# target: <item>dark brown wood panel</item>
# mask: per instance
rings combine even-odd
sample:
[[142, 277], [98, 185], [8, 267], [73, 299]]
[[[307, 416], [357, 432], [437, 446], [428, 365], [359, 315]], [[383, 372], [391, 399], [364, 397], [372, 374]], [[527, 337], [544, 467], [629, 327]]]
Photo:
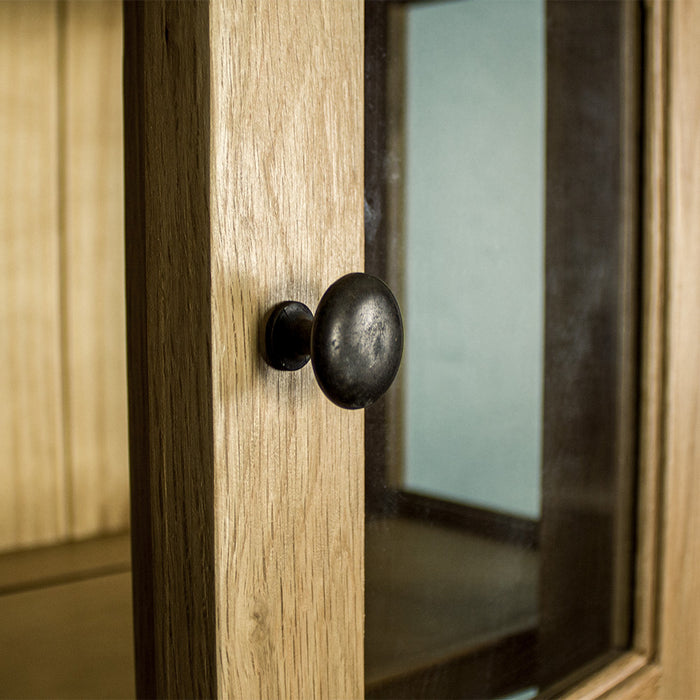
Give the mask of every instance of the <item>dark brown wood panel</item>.
[[125, 3], [125, 109], [126, 257], [132, 549], [137, 694], [141, 697], [212, 697], [216, 695], [213, 511], [213, 429], [211, 372], [210, 277], [209, 167], [209, 55], [196, 50], [207, 45], [209, 3]]
[[[388, 248], [386, 210], [386, 161], [387, 73], [388, 9], [386, 3], [369, 0], [365, 2], [365, 60], [364, 127], [364, 209], [365, 271], [386, 281], [388, 268]], [[390, 419], [386, 397], [382, 397], [374, 404], [365, 410], [365, 507], [368, 513], [385, 513], [386, 485], [386, 463], [389, 450], [387, 424]]]
[[639, 189], [640, 92], [639, 88], [640, 6], [632, 2], [554, 1], [547, 2], [546, 283], [544, 423], [542, 476], [540, 682], [544, 687], [613, 648], [628, 646], [630, 629], [632, 504], [637, 394], [637, 275], [640, 230], [638, 221]]

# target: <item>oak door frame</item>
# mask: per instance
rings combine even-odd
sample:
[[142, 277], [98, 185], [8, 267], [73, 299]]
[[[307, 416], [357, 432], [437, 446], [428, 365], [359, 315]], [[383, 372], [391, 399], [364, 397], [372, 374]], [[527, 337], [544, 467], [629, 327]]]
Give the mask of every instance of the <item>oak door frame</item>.
[[[247, 631], [232, 646], [225, 596], [217, 586], [230, 564], [225, 551], [214, 547], [221, 518], [222, 473], [215, 471], [214, 450], [222, 448], [212, 401], [222, 369], [212, 363], [212, 342], [223, 354], [222, 337], [237, 346], [243, 364], [248, 350], [236, 337], [225, 289], [211, 282], [225, 271], [227, 239], [216, 238], [215, 261], [200, 257], [211, 224], [208, 200], [195, 206], [195, 214], [206, 217], [200, 231], [196, 217], [177, 220], [192, 202], [220, 186], [224, 171], [208, 169], [216, 160], [208, 130], [221, 127], [209, 114], [210, 66], [229, 66], [242, 56], [221, 58], [232, 46], [222, 39], [223, 19], [253, 22], [235, 35], [240, 41], [252, 31], [293, 30], [301, 44], [269, 61], [262, 60], [262, 43], [247, 45], [248, 55], [264, 82], [281, 64], [283, 77], [300, 55], [307, 70], [320, 66], [326, 89], [342, 79], [344, 61], [352, 65], [351, 77], [337, 98], [354, 115], [354, 101], [361, 93], [362, 25], [361, 2], [305, 2], [320, 29], [336, 22], [335, 44], [324, 43], [330, 63], [314, 48], [319, 40], [287, 11], [281, 24], [256, 24], [253, 0], [240, 0], [235, 18], [226, 0], [210, 3], [125, 3], [125, 58], [129, 376], [137, 688], [140, 695], [224, 695], [235, 689], [259, 694], [298, 690], [315, 697], [329, 690], [339, 667], [329, 669], [320, 648], [339, 661], [346, 695], [360, 696], [363, 681], [356, 650], [362, 631], [362, 533], [363, 502], [360, 490], [347, 487], [361, 482], [361, 463], [353, 456], [349, 479], [341, 469], [334, 469], [329, 498], [319, 512], [341, 505], [340, 520], [358, 529], [351, 540], [324, 540], [318, 532], [309, 534], [320, 577], [335, 605], [350, 601], [353, 614], [319, 619], [304, 609], [302, 616], [323, 630], [324, 643], [281, 651], [298, 630], [268, 626], [278, 612], [252, 606]], [[568, 697], [692, 697], [700, 694], [700, 638], [700, 518], [692, 496], [700, 491], [700, 199], [700, 163], [693, 161], [700, 137], [700, 2], [647, 0], [643, 290], [642, 307], [642, 395], [633, 649], [571, 689]], [[333, 169], [326, 186], [337, 187], [346, 177], [352, 202], [319, 212], [319, 220], [339, 222], [339, 210], [353, 220], [329, 241], [319, 238], [304, 245], [342, 245], [353, 226], [361, 230], [361, 153], [351, 149], [351, 173], [344, 158], [325, 161]], [[309, 297], [317, 295], [330, 276], [344, 270], [340, 255], [319, 274], [312, 269], [284, 271], [297, 277], [291, 290]], [[316, 410], [346, 448], [362, 450], [362, 429], [319, 406]], [[342, 457], [337, 444], [322, 444], [305, 464], [317, 480], [328, 453]], [[272, 584], [285, 589], [285, 601], [296, 605], [297, 588], [307, 585], [278, 569]], [[265, 502], [284, 518], [286, 507], [307, 495], [289, 481], [290, 493]], [[158, 235], [156, 214], [187, 232], [182, 241]], [[345, 587], [323, 567], [338, 552], [344, 552]], [[159, 400], [175, 389], [183, 391], [183, 405], [162, 416]], [[332, 140], [344, 121], [330, 99], [325, 104]], [[176, 136], [181, 127], [194, 140], [160, 151], [155, 142]], [[267, 94], [282, 106], [294, 98], [279, 84]], [[264, 529], [265, 507], [254, 506], [248, 514]], [[354, 266], [361, 257], [361, 241], [353, 241], [348, 254]], [[303, 381], [303, 400], [315, 401], [311, 383]], [[289, 385], [269, 378], [277, 392], [293, 392]], [[193, 431], [188, 407], [202, 409]], [[334, 17], [331, 7], [349, 8], [348, 16]], [[263, 549], [252, 570], [265, 569]], [[235, 572], [239, 586], [246, 586], [245, 570]], [[248, 254], [263, 255], [250, 238]], [[315, 274], [311, 288], [298, 278]], [[249, 498], [263, 499], [261, 491], [248, 491]], [[206, 470], [193, 473], [188, 459]], [[292, 0], [276, 0], [290, 11]], [[332, 635], [323, 629], [332, 621]]]

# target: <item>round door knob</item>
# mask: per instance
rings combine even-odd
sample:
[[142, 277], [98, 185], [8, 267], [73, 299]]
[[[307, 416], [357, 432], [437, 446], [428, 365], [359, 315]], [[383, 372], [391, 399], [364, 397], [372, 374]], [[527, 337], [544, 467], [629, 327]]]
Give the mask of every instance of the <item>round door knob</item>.
[[280, 370], [292, 371], [302, 368], [310, 358], [318, 384], [329, 399], [342, 408], [357, 409], [368, 406], [378, 399], [390, 386], [398, 371], [403, 349], [403, 324], [398, 303], [386, 284], [377, 278], [363, 273], [351, 273], [339, 279], [328, 288], [318, 305], [315, 316], [303, 303], [289, 300], [278, 304], [268, 313], [265, 329], [265, 359], [270, 366]]

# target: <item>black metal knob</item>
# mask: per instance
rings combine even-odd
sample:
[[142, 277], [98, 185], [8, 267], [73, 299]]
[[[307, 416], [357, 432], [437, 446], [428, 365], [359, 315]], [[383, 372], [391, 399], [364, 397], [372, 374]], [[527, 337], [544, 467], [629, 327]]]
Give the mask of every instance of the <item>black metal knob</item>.
[[286, 301], [276, 305], [268, 314], [265, 329], [265, 358], [268, 364], [279, 370], [293, 371], [302, 368], [310, 358], [318, 384], [329, 399], [342, 408], [357, 409], [367, 407], [375, 401], [389, 388], [399, 368], [403, 347], [403, 324], [398, 303], [386, 284], [377, 278], [363, 273], [351, 273], [339, 279], [328, 288], [318, 305], [315, 316], [304, 304], [294, 301]]

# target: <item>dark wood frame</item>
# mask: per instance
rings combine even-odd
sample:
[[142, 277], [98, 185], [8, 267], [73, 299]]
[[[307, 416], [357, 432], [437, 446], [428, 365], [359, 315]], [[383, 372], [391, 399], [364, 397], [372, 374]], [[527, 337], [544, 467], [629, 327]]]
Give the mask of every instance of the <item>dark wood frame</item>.
[[[542, 546], [541, 621], [537, 634], [528, 636], [528, 645], [538, 638], [538, 684], [545, 688], [592, 662], [609, 660], [610, 651], [628, 649], [631, 639], [632, 542], [639, 389], [639, 292], [642, 102], [642, 3], [547, 0], [547, 116], [545, 376], [542, 484], [543, 494], [542, 525], [501, 514], [402, 491], [391, 484], [384, 466], [391, 447], [386, 429], [387, 401], [366, 411], [366, 506], [369, 517], [435, 517], [439, 523], [489, 536], [510, 538], [525, 546]], [[390, 277], [392, 262], [387, 251], [388, 231], [384, 185], [387, 136], [385, 121], [387, 84], [366, 81], [365, 124], [366, 270], [381, 277]], [[386, 77], [387, 0], [366, 1], [366, 73]], [[440, 674], [423, 673], [411, 688], [427, 688]], [[476, 696], [507, 691], [489, 684], [471, 687]], [[506, 646], [497, 643], [491, 653], [505, 653]], [[440, 695], [450, 696], [449, 685], [440, 687]], [[397, 680], [389, 694], [405, 687]], [[533, 682], [525, 672], [521, 686]], [[459, 692], [472, 693], [462, 684]]]
[[547, 118], [545, 359], [542, 488], [541, 584], [540, 684], [545, 687], [610, 651], [630, 646], [635, 480], [637, 453], [639, 374], [639, 269], [641, 262], [641, 237], [642, 27], [642, 4], [547, 1]]

